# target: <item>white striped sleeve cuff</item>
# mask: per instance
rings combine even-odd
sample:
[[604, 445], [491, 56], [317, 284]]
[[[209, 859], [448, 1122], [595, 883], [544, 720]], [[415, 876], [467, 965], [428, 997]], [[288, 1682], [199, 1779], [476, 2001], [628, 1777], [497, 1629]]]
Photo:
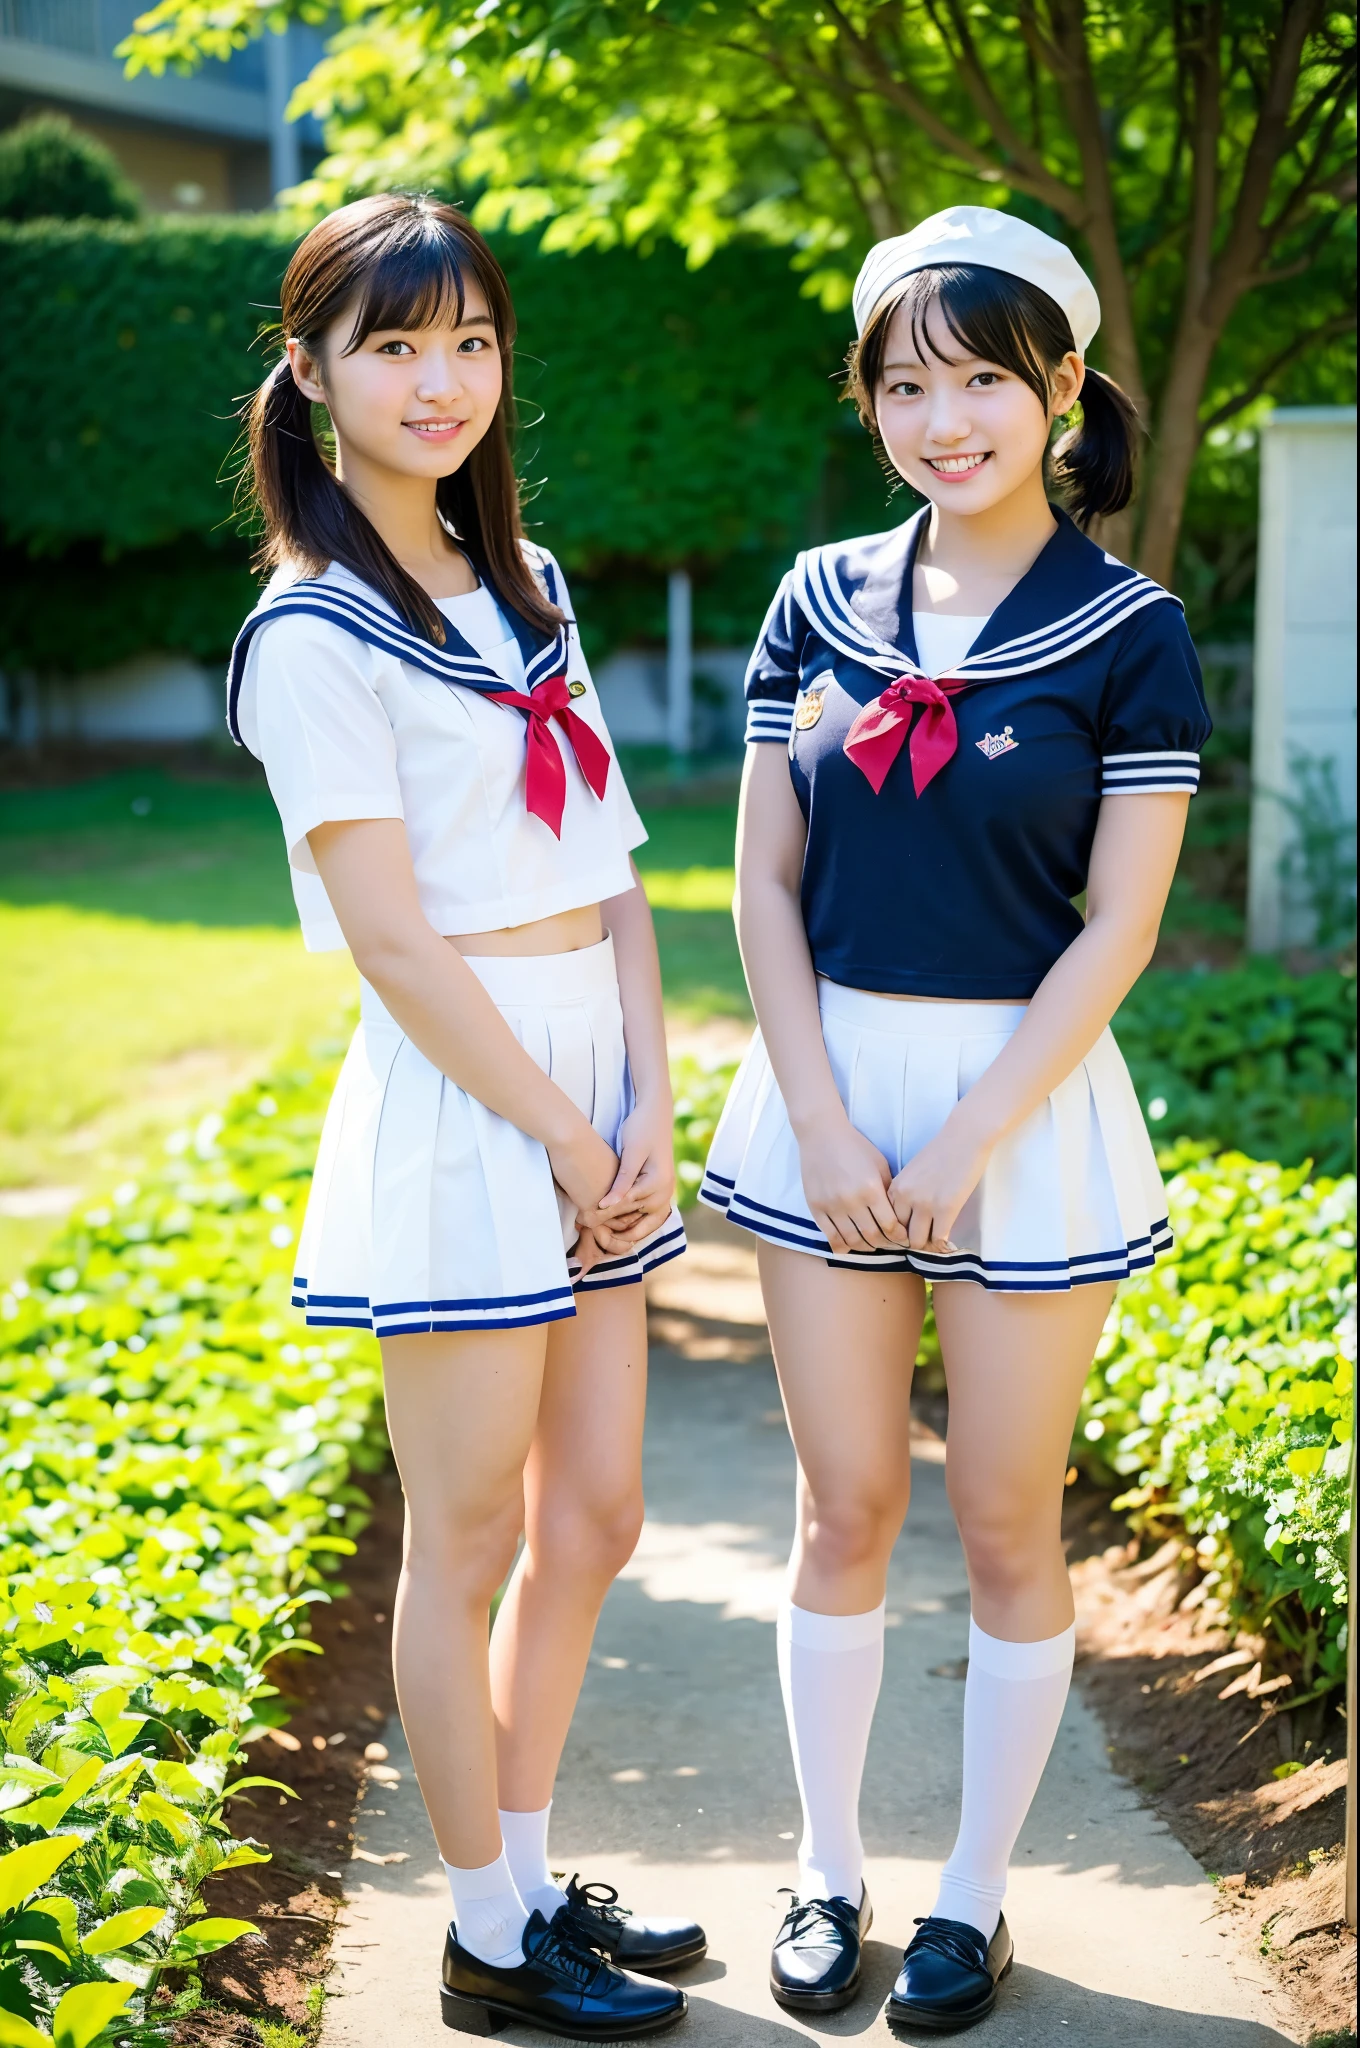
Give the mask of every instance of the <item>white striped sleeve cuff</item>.
[[1107, 755], [1102, 758], [1102, 795], [1138, 793], [1196, 793], [1199, 781], [1199, 755], [1193, 752], [1158, 751]]
[[791, 700], [780, 698], [754, 698], [748, 700], [745, 736], [746, 743], [770, 743], [787, 744], [792, 728], [794, 707]]

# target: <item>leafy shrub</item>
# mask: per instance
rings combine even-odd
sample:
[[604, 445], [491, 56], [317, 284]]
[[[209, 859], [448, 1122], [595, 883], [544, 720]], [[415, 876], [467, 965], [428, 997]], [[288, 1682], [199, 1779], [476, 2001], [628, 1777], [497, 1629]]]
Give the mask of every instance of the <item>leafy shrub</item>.
[[1141, 979], [1115, 1018], [1114, 1028], [1154, 1135], [1160, 1141], [1189, 1137], [1292, 1166], [1311, 1160], [1322, 1173], [1344, 1173], [1354, 1162], [1356, 992], [1355, 975], [1331, 970], [1295, 977], [1272, 959], [1260, 958], [1235, 971], [1214, 973], [1152, 973]]
[[[323, 1593], [361, 1522], [366, 1502], [350, 1476], [382, 1459], [377, 1356], [370, 1339], [335, 1332], [316, 1342], [287, 1310], [292, 1251], [333, 1069], [322, 1065], [278, 1074], [177, 1139], [167, 1165], [144, 1186], [124, 1185], [107, 1204], [91, 1207], [0, 1303], [0, 1387], [7, 1421], [0, 1453], [0, 1736], [0, 2002], [0, 2040], [95, 2039], [131, 2044], [163, 2039], [164, 2004], [151, 2002], [160, 1975], [249, 1931], [247, 1923], [205, 1919], [198, 1893], [212, 1871], [265, 1856], [254, 1843], [233, 1841], [220, 1815], [225, 1798], [271, 1781], [231, 1776], [251, 1735], [284, 1716], [265, 1668], [282, 1649], [304, 1647], [307, 1602]], [[66, 2025], [82, 2012], [104, 2014], [93, 2034]]]
[[44, 218], [118, 220], [134, 220], [140, 211], [139, 198], [110, 151], [93, 137], [74, 128], [63, 116], [47, 113], [27, 119], [0, 136], [0, 219], [21, 223]]
[[1272, 1635], [1303, 1682], [1295, 1703], [1343, 1683], [1353, 1421], [1356, 1180], [1308, 1180], [1305, 1172], [1186, 1144], [1170, 1160], [1168, 1196], [1177, 1249], [1121, 1290], [1086, 1387], [1076, 1440], [1078, 1459], [1103, 1480], [1133, 1480], [1116, 1501], [1139, 1533], [1185, 1533], [1193, 1540], [1214, 1595], [1231, 1619]]
[[671, 1062], [674, 1093], [674, 1137], [678, 1204], [682, 1209], [695, 1205], [713, 1135], [737, 1067], [736, 1060], [707, 1062], [688, 1056]]

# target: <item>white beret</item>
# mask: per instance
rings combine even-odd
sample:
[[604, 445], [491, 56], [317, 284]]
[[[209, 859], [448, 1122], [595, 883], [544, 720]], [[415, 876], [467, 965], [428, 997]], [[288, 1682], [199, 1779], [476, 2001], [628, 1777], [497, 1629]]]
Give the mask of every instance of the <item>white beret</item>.
[[997, 270], [1023, 279], [1051, 297], [1067, 316], [1078, 352], [1083, 358], [1100, 323], [1100, 306], [1094, 286], [1067, 246], [1024, 221], [997, 209], [962, 205], [932, 215], [906, 234], [878, 242], [865, 259], [854, 287], [853, 306], [857, 330], [861, 336], [872, 313], [885, 295], [917, 270], [945, 265], [969, 265]]

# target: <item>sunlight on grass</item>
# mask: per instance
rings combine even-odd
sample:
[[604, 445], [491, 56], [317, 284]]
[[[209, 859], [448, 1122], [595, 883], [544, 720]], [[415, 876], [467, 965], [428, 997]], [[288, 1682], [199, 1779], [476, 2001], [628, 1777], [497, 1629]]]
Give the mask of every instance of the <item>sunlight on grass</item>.
[[735, 880], [734, 869], [729, 867], [691, 867], [683, 869], [649, 869], [639, 860], [639, 868], [648, 899], [654, 909], [695, 912], [731, 911]]

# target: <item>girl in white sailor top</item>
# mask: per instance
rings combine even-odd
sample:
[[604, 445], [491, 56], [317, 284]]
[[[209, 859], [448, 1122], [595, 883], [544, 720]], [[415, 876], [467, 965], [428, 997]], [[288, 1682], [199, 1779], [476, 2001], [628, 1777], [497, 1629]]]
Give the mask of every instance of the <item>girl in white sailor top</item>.
[[[1001, 1909], [1008, 1859], [1053, 1742], [1071, 1677], [1074, 1609], [1058, 1533], [1064, 1473], [1081, 1388], [1119, 1279], [1150, 1264], [1171, 1240], [1150, 1140], [1108, 1021], [1152, 954], [1209, 723], [1180, 603], [1083, 536], [1079, 523], [1123, 507], [1130, 493], [1133, 415], [1122, 393], [1082, 363], [1100, 314], [1094, 290], [1066, 248], [1003, 212], [961, 206], [871, 251], [855, 289], [854, 397], [888, 464], [930, 502], [897, 530], [803, 554], [778, 591], [748, 673], [749, 741], [738, 844], [738, 929], [759, 1027], [714, 1139], [702, 1198], [755, 1235], [783, 1397], [799, 1460], [798, 1531], [778, 1634], [781, 1677], [804, 1815], [798, 1895], [774, 1949], [773, 1995], [790, 2010], [827, 2010], [855, 1996], [869, 1915], [856, 1808], [881, 1669], [886, 1569], [909, 1500], [909, 1385], [930, 1281], [949, 1390], [947, 1485], [966, 1553], [972, 1600], [959, 1835], [894, 1990], [889, 2014], [919, 2028], [958, 2029], [990, 2012], [1012, 1951]], [[1084, 422], [1048, 452], [1052, 424], [1081, 401]], [[1045, 463], [1076, 519], [1048, 504]]]
[[[310, 1325], [373, 1328], [381, 1341], [389, 1429], [406, 1499], [406, 1547], [393, 1625], [399, 1707], [453, 1895], [441, 2001], [448, 2025], [488, 2033], [516, 2018], [584, 2040], [655, 2031], [684, 2014], [684, 1993], [644, 1974], [703, 1954], [698, 1926], [631, 1917], [608, 1886], [559, 1887], [546, 1862], [552, 1784], [604, 1592], [637, 1540], [646, 1349], [642, 1274], [684, 1248], [672, 1196], [671, 1113], [655, 941], [629, 850], [646, 837], [620, 776], [553, 557], [522, 540], [508, 436], [514, 318], [504, 277], [487, 245], [453, 208], [385, 195], [334, 212], [302, 241], [281, 289], [285, 354], [250, 409], [253, 481], [275, 577], [239, 639], [229, 676], [232, 732], [262, 758], [280, 812], [307, 945], [350, 948], [361, 974], [361, 1019], [328, 1112], [299, 1251], [295, 1298]], [[336, 460], [322, 457], [312, 407], [327, 408]], [[488, 1642], [489, 1608], [524, 1541]]]

